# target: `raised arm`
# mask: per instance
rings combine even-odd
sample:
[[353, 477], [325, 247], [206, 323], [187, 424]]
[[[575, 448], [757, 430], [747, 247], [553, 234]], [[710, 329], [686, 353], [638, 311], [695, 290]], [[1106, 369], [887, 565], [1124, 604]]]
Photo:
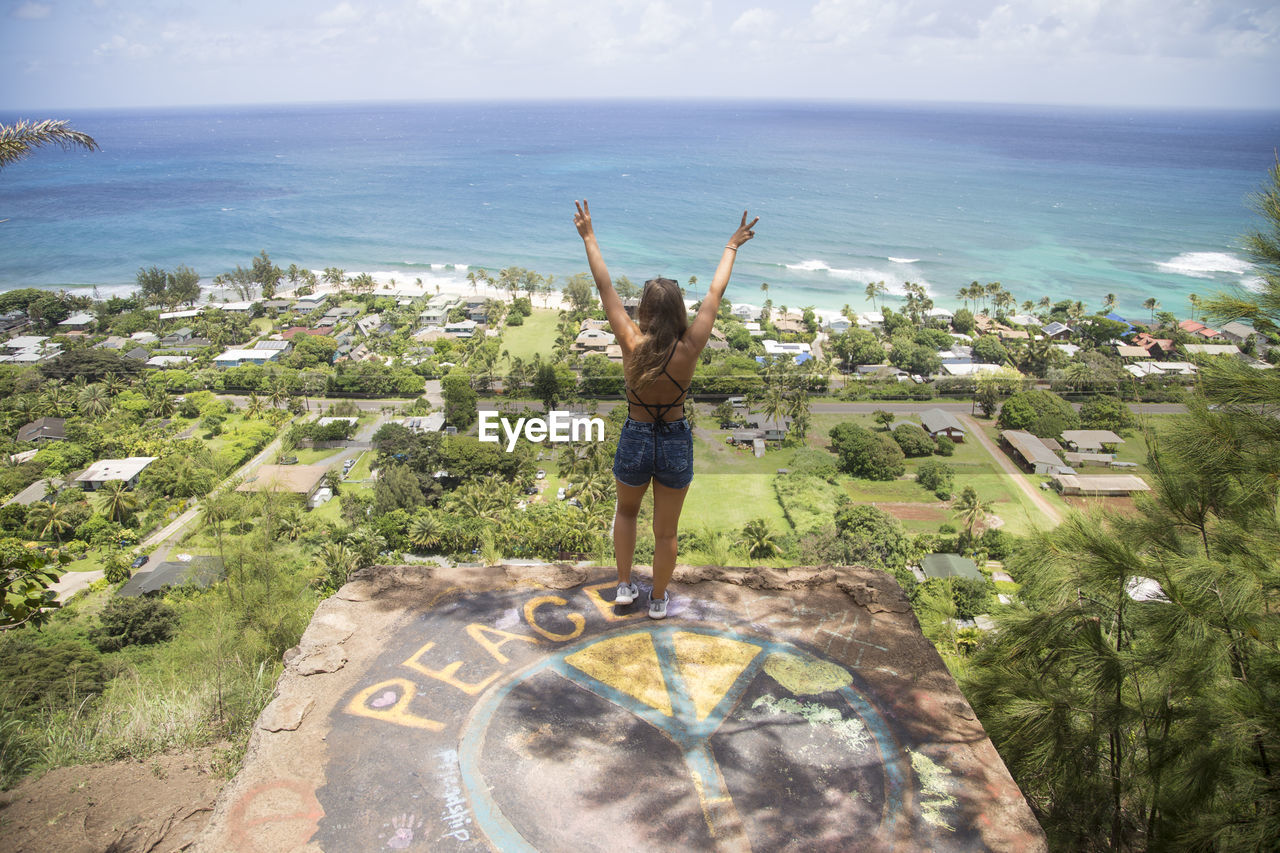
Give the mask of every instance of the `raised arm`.
[[620, 346], [629, 352], [639, 335], [638, 329], [628, 316], [620, 298], [614, 288], [595, 236], [588, 204], [585, 199], [580, 202], [575, 201], [576, 212], [574, 218], [574, 223], [584, 243], [590, 270], [599, 293], [607, 317]]
[[703, 300], [697, 315], [686, 333], [686, 340], [700, 352], [708, 340], [730, 277], [738, 248], [746, 242], [754, 237], [753, 229], [760, 217], [755, 218], [748, 224], [747, 219], [748, 213], [744, 211], [740, 224], [728, 241], [723, 252], [706, 297]]

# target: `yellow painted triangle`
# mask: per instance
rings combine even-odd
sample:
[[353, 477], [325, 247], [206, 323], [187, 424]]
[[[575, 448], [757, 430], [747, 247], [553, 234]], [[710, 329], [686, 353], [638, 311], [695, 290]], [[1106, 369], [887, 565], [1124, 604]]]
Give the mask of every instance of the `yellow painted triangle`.
[[636, 633], [603, 640], [566, 657], [567, 663], [599, 681], [670, 717], [673, 712], [670, 698], [652, 638], [649, 633]]
[[705, 720], [718, 704], [752, 660], [761, 650], [759, 646], [727, 638], [688, 632], [676, 632], [673, 638], [675, 655], [698, 720]]

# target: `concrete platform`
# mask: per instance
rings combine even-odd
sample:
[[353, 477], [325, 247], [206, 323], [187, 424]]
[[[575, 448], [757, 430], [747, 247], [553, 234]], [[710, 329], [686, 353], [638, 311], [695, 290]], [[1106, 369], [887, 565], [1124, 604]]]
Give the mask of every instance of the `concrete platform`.
[[847, 568], [772, 570], [680, 567], [667, 621], [647, 619], [647, 596], [627, 607], [613, 606], [614, 571], [554, 566], [475, 568], [399, 567], [373, 568], [321, 605], [256, 727], [243, 770], [224, 792], [197, 850], [273, 853], [282, 851], [467, 850], [530, 851], [650, 851], [1045, 850], [1043, 832], [891, 577], [879, 572]]

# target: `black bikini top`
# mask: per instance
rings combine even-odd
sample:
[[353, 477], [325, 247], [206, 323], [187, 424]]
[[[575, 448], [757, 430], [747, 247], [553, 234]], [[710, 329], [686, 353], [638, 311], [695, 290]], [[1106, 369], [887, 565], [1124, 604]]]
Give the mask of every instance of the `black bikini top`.
[[657, 404], [652, 404], [642, 401], [632, 389], [626, 387], [626, 395], [629, 406], [634, 405], [640, 406], [652, 417], [655, 422], [666, 422], [665, 415], [671, 410], [682, 405], [689, 391], [689, 386], [683, 386], [668, 372], [667, 368], [679, 342], [679, 338], [673, 345], [662, 367], [662, 373], [681, 391], [671, 403]]

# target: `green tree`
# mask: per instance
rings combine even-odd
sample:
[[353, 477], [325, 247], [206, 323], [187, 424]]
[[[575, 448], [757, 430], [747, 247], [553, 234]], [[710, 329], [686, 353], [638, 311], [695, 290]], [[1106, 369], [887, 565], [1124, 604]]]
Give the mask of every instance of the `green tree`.
[[72, 518], [72, 507], [68, 504], [54, 500], [50, 502], [38, 502], [29, 509], [27, 517], [28, 524], [40, 539], [53, 539], [60, 543], [64, 535], [73, 529]]
[[477, 403], [478, 397], [471, 383], [471, 373], [461, 368], [454, 368], [442, 379], [442, 392], [446, 422], [460, 430], [466, 430], [478, 417]]
[[935, 447], [934, 442], [922, 428], [912, 423], [903, 423], [894, 428], [892, 435], [893, 439], [901, 449], [906, 457], [911, 458], [926, 457], [933, 454]]
[[138, 508], [139, 504], [138, 498], [123, 480], [108, 480], [94, 493], [92, 499], [95, 510], [110, 520], [119, 523], [125, 523], [131, 518]]
[[1049, 391], [1031, 390], [1014, 393], [1003, 403], [997, 423], [1002, 429], [1025, 430], [1041, 437], [1057, 437], [1065, 430], [1078, 429], [1080, 417], [1066, 400]]
[[757, 518], [747, 522], [742, 531], [741, 540], [750, 557], [754, 559], [767, 559], [780, 555], [782, 550], [777, 540], [777, 536], [767, 519]]
[[883, 434], [875, 433], [851, 423], [839, 423], [830, 430], [831, 446], [839, 458], [842, 470], [854, 476], [875, 480], [893, 480], [905, 473], [905, 458], [901, 449], [893, 439]]
[[927, 460], [918, 466], [916, 476], [916, 482], [924, 488], [941, 496], [950, 493], [954, 478], [954, 469], [949, 465], [938, 460]]
[[53, 593], [47, 588], [59, 579], [61, 572], [41, 551], [25, 547], [20, 540], [11, 537], [0, 539], [0, 628], [9, 628], [24, 624], [37, 625], [44, 623], [58, 605]]
[[1084, 428], [1110, 430], [1118, 433], [1122, 433], [1132, 428], [1135, 423], [1134, 415], [1127, 405], [1118, 398], [1107, 395], [1098, 395], [1086, 401], [1082, 406], [1080, 412], [1081, 423]]
[[374, 487], [374, 512], [378, 515], [384, 515], [396, 509], [412, 511], [425, 504], [425, 499], [419, 486], [418, 479], [412, 471], [404, 464], [394, 464], [385, 467], [379, 471], [379, 475]]
[[962, 491], [960, 496], [952, 506], [952, 511], [965, 527], [966, 541], [972, 542], [974, 538], [974, 529], [986, 519], [993, 506], [993, 502], [982, 500], [974, 487], [966, 485]]
[[107, 652], [116, 651], [131, 645], [149, 645], [166, 641], [172, 637], [178, 626], [179, 618], [175, 609], [161, 599], [144, 596], [123, 598], [112, 598], [99, 614], [99, 625], [90, 631], [90, 638], [101, 651]]
[[587, 312], [597, 305], [596, 293], [591, 279], [587, 274], [580, 273], [572, 276], [566, 281], [563, 292], [565, 297], [571, 305], [574, 312]]

